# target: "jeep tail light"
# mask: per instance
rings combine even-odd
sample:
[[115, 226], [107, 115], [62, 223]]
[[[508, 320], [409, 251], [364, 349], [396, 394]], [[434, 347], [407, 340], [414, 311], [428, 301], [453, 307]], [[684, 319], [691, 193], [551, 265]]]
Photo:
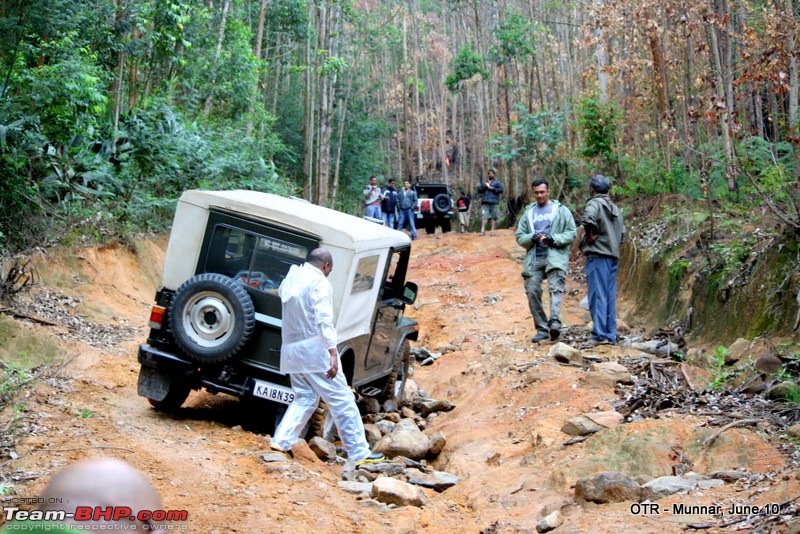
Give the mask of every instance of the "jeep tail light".
[[154, 305], [151, 309], [150, 317], [149, 322], [149, 328], [159, 330], [163, 327], [162, 326], [166, 312], [166, 308], [162, 306]]

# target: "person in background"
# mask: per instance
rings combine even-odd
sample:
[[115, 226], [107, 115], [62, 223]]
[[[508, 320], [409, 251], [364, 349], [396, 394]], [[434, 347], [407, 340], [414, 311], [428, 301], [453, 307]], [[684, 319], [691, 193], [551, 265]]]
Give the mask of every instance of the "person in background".
[[485, 229], [487, 221], [491, 221], [491, 226], [490, 235], [493, 237], [496, 225], [496, 221], [499, 215], [499, 208], [500, 196], [503, 192], [503, 184], [496, 179], [494, 169], [490, 169], [486, 180], [478, 187], [478, 194], [481, 195], [481, 210], [482, 216], [480, 236], [485, 236]]
[[370, 451], [360, 413], [342, 370], [337, 345], [337, 337], [333, 316], [333, 289], [328, 277], [333, 268], [333, 260], [329, 250], [321, 247], [310, 251], [307, 262], [299, 266], [293, 265], [277, 291], [282, 303], [282, 339], [280, 372], [289, 374], [295, 395], [270, 441], [270, 448], [292, 457], [291, 448], [298, 441], [300, 434], [322, 398], [327, 405], [349, 459], [359, 464], [384, 461], [384, 455]]
[[376, 176], [371, 176], [367, 185], [364, 190], [365, 216], [377, 219], [382, 219], [381, 206], [382, 197], [380, 188], [378, 184]]
[[[520, 218], [516, 232], [517, 243], [527, 251], [523, 266], [522, 275], [530, 309], [537, 332], [530, 340], [535, 343], [548, 339], [555, 341], [560, 335], [561, 324], [560, 315], [569, 262], [570, 246], [578, 236], [575, 221], [569, 209], [555, 200], [549, 199], [549, 183], [543, 179], [538, 179], [532, 182], [532, 190], [535, 201], [527, 206]], [[546, 315], [542, 301], [542, 281], [547, 278], [550, 300], [550, 318]]]
[[409, 180], [404, 180], [403, 189], [397, 193], [398, 205], [398, 212], [399, 210], [397, 229], [403, 230], [407, 220], [412, 240], [417, 240], [417, 233], [415, 225], [415, 217], [414, 208], [417, 202], [417, 196], [416, 191], [411, 188], [411, 184]]
[[386, 226], [390, 228], [396, 228], [396, 222], [397, 198], [397, 192], [395, 188], [395, 180], [390, 178], [387, 182], [387, 184], [381, 191], [383, 199], [381, 205], [382, 217]]
[[609, 196], [610, 182], [605, 176], [597, 174], [590, 179], [589, 188], [590, 196], [583, 214], [581, 223], [584, 229], [584, 234], [580, 247], [586, 258], [586, 271], [589, 307], [593, 323], [589, 346], [604, 344], [615, 344], [617, 340], [617, 323], [616, 319], [617, 275], [621, 245], [624, 240], [625, 230], [622, 212]]
[[469, 210], [470, 208], [471, 200], [470, 196], [466, 195], [463, 189], [459, 189], [459, 196], [457, 203], [458, 215], [461, 233], [468, 233], [470, 214]]

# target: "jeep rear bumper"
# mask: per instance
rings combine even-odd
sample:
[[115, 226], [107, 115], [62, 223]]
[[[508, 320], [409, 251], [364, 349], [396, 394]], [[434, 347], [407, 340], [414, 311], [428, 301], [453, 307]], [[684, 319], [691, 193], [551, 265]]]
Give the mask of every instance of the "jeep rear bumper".
[[145, 344], [139, 344], [138, 360], [143, 366], [159, 368], [171, 372], [182, 372], [187, 374], [194, 371], [195, 367], [192, 362], [179, 357], [172, 354], [155, 349]]

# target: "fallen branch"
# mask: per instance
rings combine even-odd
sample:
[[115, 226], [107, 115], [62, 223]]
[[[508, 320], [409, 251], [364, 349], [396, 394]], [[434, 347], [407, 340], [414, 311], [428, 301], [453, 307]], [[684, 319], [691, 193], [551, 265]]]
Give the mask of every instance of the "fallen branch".
[[696, 388], [692, 382], [686, 370], [685, 364], [681, 363], [679, 367], [683, 377], [691, 391], [696, 391]]
[[6, 314], [19, 319], [25, 319], [33, 321], [37, 323], [49, 326], [61, 326], [57, 323], [45, 319], [29, 315], [14, 309], [8, 308], [0, 308], [0, 313]]
[[708, 447], [723, 433], [727, 430], [734, 427], [739, 426], [743, 426], [749, 424], [756, 424], [762, 421], [759, 419], [744, 419], [742, 420], [734, 421], [726, 425], [721, 428], [704, 442], [701, 449], [702, 450]]

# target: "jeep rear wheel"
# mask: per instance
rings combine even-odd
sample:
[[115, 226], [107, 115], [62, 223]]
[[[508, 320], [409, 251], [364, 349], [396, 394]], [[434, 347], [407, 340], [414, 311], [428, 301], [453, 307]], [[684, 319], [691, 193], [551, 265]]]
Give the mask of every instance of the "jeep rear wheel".
[[170, 322], [176, 343], [189, 356], [198, 361], [206, 363], [222, 361], [236, 355], [252, 336], [255, 326], [255, 314], [253, 302], [242, 284], [224, 275], [213, 273], [206, 273], [192, 277], [181, 285], [176, 292], [171, 305]]
[[181, 378], [150, 367], [141, 367], [138, 380], [138, 393], [146, 397], [151, 405], [158, 411], [169, 413], [177, 411], [185, 401], [190, 393], [191, 389]]
[[320, 400], [319, 404], [315, 411], [312, 415], [305, 429], [305, 438], [307, 441], [314, 437], [320, 437], [330, 442], [334, 442], [336, 438], [336, 428], [328, 406], [324, 401]]

